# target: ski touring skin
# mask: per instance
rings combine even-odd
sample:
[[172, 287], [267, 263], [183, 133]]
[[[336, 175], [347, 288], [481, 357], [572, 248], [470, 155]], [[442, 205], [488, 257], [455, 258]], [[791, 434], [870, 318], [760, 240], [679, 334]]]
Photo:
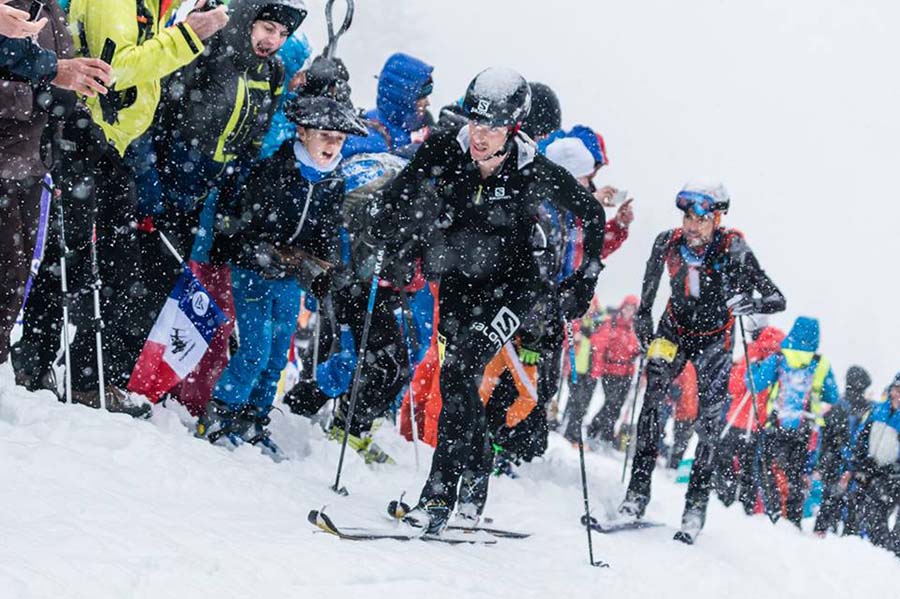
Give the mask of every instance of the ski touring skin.
[[399, 529], [391, 530], [375, 528], [350, 528], [346, 529], [338, 528], [329, 516], [322, 510], [311, 510], [308, 515], [308, 521], [321, 531], [335, 536], [343, 540], [358, 541], [390, 540], [407, 541], [418, 540], [456, 545], [464, 544], [479, 545], [492, 545], [497, 543], [497, 539], [489, 535], [477, 536], [468, 533], [432, 535], [414, 531], [405, 532]]

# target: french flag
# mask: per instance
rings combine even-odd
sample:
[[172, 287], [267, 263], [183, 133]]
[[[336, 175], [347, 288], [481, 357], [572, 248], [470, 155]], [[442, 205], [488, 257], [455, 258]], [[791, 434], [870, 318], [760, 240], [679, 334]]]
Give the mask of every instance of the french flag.
[[187, 265], [162, 309], [152, 329], [133, 370], [128, 387], [129, 391], [146, 396], [151, 402], [156, 403], [162, 396], [193, 371], [207, 350], [210, 342], [220, 326], [226, 323], [228, 319]]

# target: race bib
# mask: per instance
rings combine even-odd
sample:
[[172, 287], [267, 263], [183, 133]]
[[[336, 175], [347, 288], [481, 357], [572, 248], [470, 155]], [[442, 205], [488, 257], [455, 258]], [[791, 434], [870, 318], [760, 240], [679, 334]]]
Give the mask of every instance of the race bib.
[[678, 346], [671, 341], [665, 338], [658, 337], [653, 340], [650, 345], [647, 352], [647, 358], [650, 359], [660, 358], [669, 363], [672, 363], [676, 355], [678, 348]]

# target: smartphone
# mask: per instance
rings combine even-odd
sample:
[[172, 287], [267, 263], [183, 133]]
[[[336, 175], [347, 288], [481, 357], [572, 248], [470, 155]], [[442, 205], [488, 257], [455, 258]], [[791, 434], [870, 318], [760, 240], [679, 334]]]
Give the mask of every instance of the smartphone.
[[40, 2], [36, 0], [33, 0], [29, 7], [29, 21], [36, 21], [39, 17], [45, 6], [44, 3]]
[[110, 65], [115, 53], [116, 47], [116, 43], [110, 38], [106, 38], [101, 54], [100, 59]]
[[628, 196], [628, 190], [620, 190], [615, 193], [611, 199], [611, 202], [615, 205], [620, 205], [626, 201]]

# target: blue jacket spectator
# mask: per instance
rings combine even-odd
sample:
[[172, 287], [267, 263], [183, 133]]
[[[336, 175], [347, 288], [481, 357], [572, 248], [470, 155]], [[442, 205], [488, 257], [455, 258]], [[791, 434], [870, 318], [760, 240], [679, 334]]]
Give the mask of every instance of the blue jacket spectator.
[[404, 153], [404, 148], [413, 144], [412, 134], [427, 125], [427, 111], [428, 101], [420, 102], [431, 94], [433, 87], [432, 71], [433, 67], [418, 59], [402, 53], [395, 53], [388, 58], [379, 77], [376, 108], [367, 112], [365, 116], [369, 121], [369, 135], [365, 137], [355, 136], [348, 138], [342, 154], [347, 157], [357, 154], [383, 152]]
[[818, 354], [820, 332], [818, 319], [798, 316], [789, 334], [782, 343], [782, 350], [754, 366], [753, 375], [756, 389], [771, 388], [769, 406], [770, 419], [775, 417], [782, 428], [798, 429], [805, 418], [813, 418], [818, 425], [824, 424], [822, 401], [835, 405], [839, 399], [839, 391], [828, 359]]

